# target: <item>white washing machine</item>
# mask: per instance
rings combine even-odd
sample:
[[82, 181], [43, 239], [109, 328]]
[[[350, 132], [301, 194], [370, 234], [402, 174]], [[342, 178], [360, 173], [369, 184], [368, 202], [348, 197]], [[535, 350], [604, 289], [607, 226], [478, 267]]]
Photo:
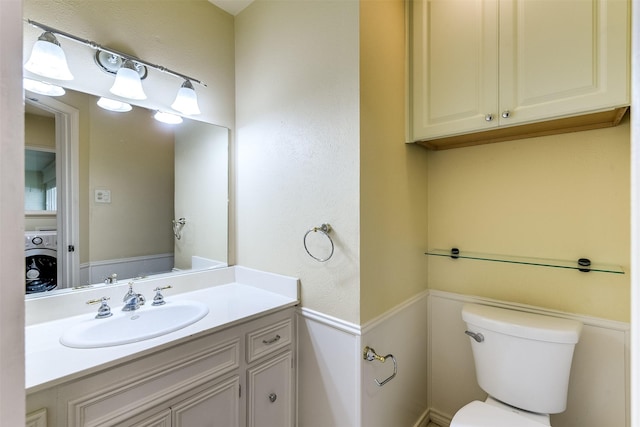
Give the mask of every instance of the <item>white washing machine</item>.
[[38, 293], [48, 291], [57, 287], [57, 233], [53, 231], [25, 232], [26, 284], [26, 294]]

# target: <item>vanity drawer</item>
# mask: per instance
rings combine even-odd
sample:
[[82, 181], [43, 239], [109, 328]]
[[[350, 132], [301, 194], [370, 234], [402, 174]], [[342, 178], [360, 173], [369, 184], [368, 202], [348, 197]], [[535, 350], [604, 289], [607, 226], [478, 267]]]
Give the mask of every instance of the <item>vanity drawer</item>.
[[247, 333], [247, 355], [246, 353], [247, 362], [250, 363], [259, 358], [275, 352], [291, 344], [292, 338], [292, 319], [289, 318], [284, 320], [267, 326], [251, 332]]

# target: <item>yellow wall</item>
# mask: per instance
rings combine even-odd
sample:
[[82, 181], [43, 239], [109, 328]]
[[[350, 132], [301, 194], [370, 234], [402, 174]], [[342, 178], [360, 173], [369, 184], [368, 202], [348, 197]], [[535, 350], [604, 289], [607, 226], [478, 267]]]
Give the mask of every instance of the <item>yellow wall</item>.
[[37, 147], [55, 149], [56, 144], [55, 137], [55, 118], [31, 114], [25, 114], [25, 146], [30, 147]]
[[[90, 261], [96, 261], [158, 254], [173, 253], [174, 239], [170, 222], [174, 217], [174, 134], [172, 126], [158, 122], [148, 110], [136, 108], [126, 114], [110, 112], [102, 109], [94, 102], [90, 102], [90, 123], [89, 156], [90, 162], [89, 169]], [[111, 190], [111, 204], [95, 203], [93, 196], [96, 189]]]
[[384, 1], [360, 1], [360, 181], [361, 259], [360, 322], [364, 323], [385, 312], [426, 288], [426, 261], [423, 254], [427, 244], [427, 189], [427, 151], [420, 147], [405, 144], [405, 51], [404, 2], [400, 0]]
[[428, 153], [428, 212], [429, 248], [455, 248], [478, 252], [571, 260], [586, 257], [595, 262], [621, 265], [627, 274], [581, 273], [576, 271], [527, 266], [515, 266], [488, 262], [429, 257], [428, 274], [430, 288], [465, 294], [482, 296], [622, 321], [629, 321], [630, 263], [630, 152], [629, 121], [627, 117], [619, 127]]
[[[300, 277], [302, 304], [307, 308], [357, 324], [360, 318], [360, 281], [359, 104], [358, 3], [347, 1], [283, 1], [257, 0], [236, 16], [236, 66], [237, 98], [236, 157], [237, 260], [240, 265]], [[324, 223], [331, 224], [335, 250], [332, 258], [324, 263], [313, 260], [305, 251], [302, 238], [308, 230]], [[329, 241], [323, 240], [320, 247], [328, 253]]]
[[[426, 149], [404, 144], [404, 99], [405, 89], [404, 2], [400, 0], [351, 2], [333, 1], [308, 1], [280, 2], [257, 0], [236, 17], [237, 139], [237, 164], [238, 260], [241, 265], [293, 275], [301, 279], [302, 303], [305, 307], [354, 323], [364, 323], [385, 312], [426, 288], [426, 260], [422, 254], [426, 246]], [[333, 257], [325, 263], [318, 263], [305, 253], [301, 239], [307, 230], [324, 222], [332, 224], [335, 249]]]

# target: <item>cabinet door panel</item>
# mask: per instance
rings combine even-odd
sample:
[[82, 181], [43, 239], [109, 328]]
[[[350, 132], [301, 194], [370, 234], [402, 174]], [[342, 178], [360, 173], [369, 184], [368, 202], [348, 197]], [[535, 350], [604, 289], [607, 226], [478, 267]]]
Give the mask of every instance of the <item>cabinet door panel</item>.
[[[497, 3], [492, 0], [423, 0], [413, 2], [413, 80], [412, 84], [413, 130], [413, 139], [423, 139], [475, 130], [485, 130], [497, 126], [498, 89], [497, 56], [498, 43], [497, 36]], [[484, 120], [487, 114], [492, 114], [495, 119], [491, 121]]]
[[292, 353], [288, 352], [280, 356], [260, 364], [248, 370], [247, 377], [248, 382], [247, 423], [248, 427], [289, 427], [293, 426], [292, 381]]
[[177, 404], [172, 406], [172, 427], [239, 427], [239, 376], [235, 377], [220, 383], [193, 396]]
[[159, 412], [155, 412], [151, 411], [151, 415], [148, 413], [142, 414], [130, 420], [127, 420], [123, 422], [118, 424], [118, 426], [123, 427], [171, 427], [171, 413], [170, 409], [166, 409]]
[[628, 33], [627, 0], [567, 0], [559, 1], [537, 0], [500, 0], [500, 109], [511, 113], [507, 119], [500, 118], [500, 125], [508, 125], [589, 112], [628, 104]]

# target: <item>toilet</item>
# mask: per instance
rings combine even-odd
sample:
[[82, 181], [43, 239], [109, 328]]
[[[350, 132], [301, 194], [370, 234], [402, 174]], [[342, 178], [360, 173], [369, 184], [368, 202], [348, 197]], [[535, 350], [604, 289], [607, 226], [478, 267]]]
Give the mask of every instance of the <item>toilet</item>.
[[561, 413], [566, 409], [566, 405], [570, 371], [574, 349], [580, 335], [582, 322], [476, 304], [464, 304], [461, 315], [467, 326], [466, 332], [471, 343], [478, 384], [489, 395], [485, 401], [474, 401], [461, 408], [452, 419], [450, 427], [537, 427], [550, 426], [550, 414]]

